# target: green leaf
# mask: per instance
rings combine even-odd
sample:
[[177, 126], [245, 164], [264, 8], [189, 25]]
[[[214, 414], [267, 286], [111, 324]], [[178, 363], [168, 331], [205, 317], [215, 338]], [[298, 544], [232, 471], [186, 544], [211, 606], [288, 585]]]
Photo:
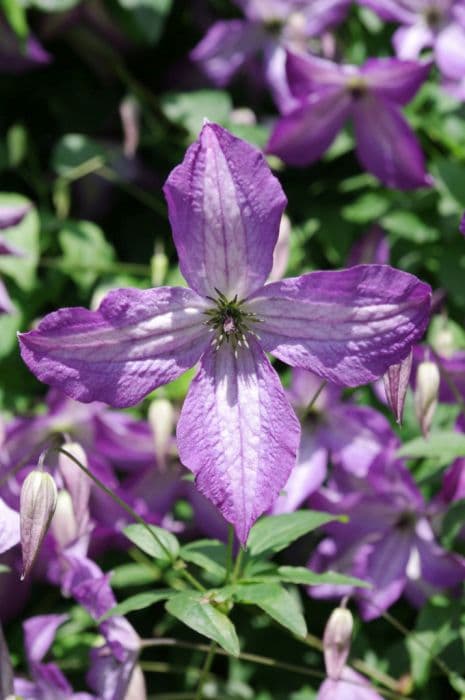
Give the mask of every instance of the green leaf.
[[136, 41], [139, 40], [151, 45], [157, 43], [161, 36], [164, 28], [165, 22], [172, 6], [172, 0], [118, 0], [119, 4], [119, 12], [120, 18], [125, 29]]
[[260, 519], [251, 529], [248, 541], [248, 548], [251, 555], [256, 556], [267, 553], [280, 551], [297, 539], [326, 523], [336, 520], [345, 521], [344, 517], [326, 513], [308, 510], [310, 511], [299, 511], [289, 514], [284, 514], [273, 516], [266, 516]]
[[29, 31], [25, 9], [21, 2], [17, 0], [1, 0], [0, 7], [2, 9], [9, 24], [19, 39], [24, 40], [28, 37]]
[[325, 584], [355, 586], [362, 588], [372, 588], [371, 584], [360, 579], [335, 572], [330, 571], [323, 573], [317, 573], [310, 570], [305, 567], [283, 566], [278, 568], [278, 576], [282, 581], [290, 583], [306, 585], [316, 585]]
[[465, 519], [465, 499], [460, 499], [451, 504], [443, 518], [442, 523], [442, 542], [446, 547], [451, 548], [455, 540], [464, 527]]
[[396, 211], [383, 216], [380, 221], [381, 225], [390, 233], [414, 243], [419, 244], [435, 241], [440, 237], [440, 232], [436, 229], [424, 223], [417, 215], [410, 211]]
[[[2, 231], [2, 235], [13, 245], [23, 252], [23, 256], [0, 256], [0, 273], [8, 275], [23, 291], [32, 291], [36, 281], [36, 271], [39, 255], [39, 219], [36, 209], [31, 205], [31, 209], [27, 213], [20, 223], [15, 226]], [[29, 199], [19, 194], [0, 193], [0, 204], [16, 205], [31, 204]]]
[[361, 195], [352, 203], [342, 208], [342, 215], [347, 220], [356, 223], [366, 224], [377, 219], [385, 213], [389, 207], [389, 201], [387, 197], [379, 193], [369, 192]]
[[232, 106], [231, 98], [227, 92], [216, 90], [199, 90], [201, 91], [171, 93], [165, 94], [161, 100], [161, 107], [166, 117], [174, 123], [184, 128], [192, 136], [196, 137], [202, 126], [205, 118], [217, 123], [224, 124], [228, 119]]
[[63, 253], [63, 265], [69, 275], [75, 283], [85, 288], [92, 286], [105, 268], [105, 264], [114, 261], [115, 255], [113, 248], [106, 240], [104, 234], [98, 226], [88, 221], [68, 221], [59, 234], [59, 240]]
[[150, 592], [145, 592], [134, 595], [126, 599], [108, 611], [100, 618], [99, 623], [111, 617], [127, 615], [127, 613], [144, 609], [158, 602], [166, 600], [176, 594], [176, 592], [170, 589], [160, 590]]
[[54, 147], [51, 161], [52, 167], [57, 174], [67, 178], [74, 179], [81, 177], [89, 171], [102, 166], [106, 160], [106, 151], [101, 145], [89, 138], [81, 134], [66, 134]]
[[145, 526], [138, 524], [133, 524], [126, 527], [123, 531], [126, 536], [143, 551], [147, 554], [157, 559], [165, 561], [172, 561], [176, 559], [178, 555], [180, 547], [178, 540], [173, 534], [164, 529], [154, 525], [150, 525], [149, 529], [154, 533], [153, 537]]
[[295, 599], [284, 587], [277, 583], [250, 584], [238, 586], [234, 594], [234, 598], [236, 602], [255, 605], [264, 611], [273, 619], [299, 637], [304, 637], [307, 633], [307, 628], [305, 620]]
[[455, 459], [456, 457], [465, 456], [465, 435], [452, 431], [444, 431], [431, 434], [427, 439], [422, 437], [416, 438], [404, 444], [396, 453], [398, 457], [403, 457], [419, 459], [420, 458], [436, 458], [447, 461]]
[[120, 588], [137, 587], [153, 583], [161, 577], [161, 572], [156, 569], [156, 565], [151, 563], [146, 564], [132, 563], [121, 564], [113, 569], [111, 581], [112, 588]]
[[215, 608], [202, 593], [189, 592], [177, 594], [166, 603], [166, 610], [171, 614], [190, 628], [216, 642], [230, 654], [237, 657], [240, 651], [238, 638], [234, 626], [227, 616]]
[[227, 555], [225, 545], [221, 542], [217, 540], [201, 540], [187, 544], [181, 548], [179, 555], [183, 560], [192, 563], [206, 571], [222, 581], [223, 581], [226, 575], [226, 561]]

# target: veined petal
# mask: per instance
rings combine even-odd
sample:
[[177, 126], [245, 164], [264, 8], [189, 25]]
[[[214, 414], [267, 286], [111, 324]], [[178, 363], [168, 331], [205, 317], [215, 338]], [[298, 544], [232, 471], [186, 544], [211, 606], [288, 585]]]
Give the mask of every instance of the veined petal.
[[389, 366], [404, 359], [412, 346], [423, 334], [429, 317], [431, 289], [411, 274], [383, 265], [361, 265], [340, 271], [316, 272], [268, 285], [247, 302], [247, 310], [256, 314], [261, 322], [253, 325], [263, 348], [288, 364], [310, 370], [329, 381], [347, 386], [354, 386], [372, 381], [383, 374]]
[[389, 187], [405, 190], [430, 186], [432, 181], [425, 171], [425, 162], [421, 148], [412, 130], [396, 105], [384, 99], [370, 96], [355, 102], [353, 112], [357, 150], [357, 156], [364, 168], [371, 172]]
[[174, 239], [179, 257], [181, 271], [191, 287], [201, 295], [217, 297], [217, 289], [227, 297], [244, 297], [261, 286], [267, 278], [272, 266], [273, 250], [277, 240], [280, 222], [286, 199], [278, 180], [273, 176], [261, 153], [216, 124], [206, 123], [199, 138], [188, 150], [183, 162], [172, 171], [164, 187]]
[[300, 426], [286, 397], [278, 377], [255, 339], [248, 337], [249, 347], [241, 346], [235, 351], [226, 342], [217, 350], [210, 348], [203, 356], [199, 373], [192, 384], [184, 404], [177, 430], [177, 441], [181, 460], [196, 476], [196, 484], [199, 490], [218, 507], [225, 519], [234, 524], [240, 543], [245, 544], [251, 526], [258, 517], [269, 508], [286, 482], [295, 463], [300, 434]]
[[278, 121], [267, 145], [267, 152], [277, 155], [288, 164], [299, 166], [307, 165], [319, 159], [331, 144], [343, 125], [348, 116], [352, 100], [350, 95], [344, 88], [334, 87], [325, 89], [312, 95]]
[[261, 49], [266, 41], [266, 36], [261, 26], [258, 24], [241, 20], [218, 21], [210, 28], [205, 36], [190, 54], [191, 59], [200, 63], [208, 76], [219, 86], [223, 86], [227, 84], [234, 74], [251, 55]]
[[114, 290], [107, 295], [96, 312], [81, 308], [66, 308], [50, 314], [40, 323], [37, 329], [19, 336], [22, 357], [30, 369], [40, 380], [59, 388], [74, 399], [84, 402], [99, 400], [117, 407], [134, 405], [153, 389], [174, 379], [197, 362], [209, 340], [207, 327], [203, 325], [206, 302], [189, 289], [163, 287], [149, 290], [127, 289]]
[[360, 70], [361, 74], [364, 78], [373, 94], [383, 97], [402, 105], [409, 102], [427, 78], [432, 64], [431, 62], [423, 62], [411, 60], [401, 60], [393, 57], [389, 58], [374, 58], [367, 60]]
[[347, 79], [347, 74], [344, 70], [344, 67], [331, 61], [308, 54], [299, 54], [287, 52], [286, 69], [287, 77], [291, 92], [294, 96], [303, 98], [314, 92], [330, 87], [342, 87], [346, 85]]

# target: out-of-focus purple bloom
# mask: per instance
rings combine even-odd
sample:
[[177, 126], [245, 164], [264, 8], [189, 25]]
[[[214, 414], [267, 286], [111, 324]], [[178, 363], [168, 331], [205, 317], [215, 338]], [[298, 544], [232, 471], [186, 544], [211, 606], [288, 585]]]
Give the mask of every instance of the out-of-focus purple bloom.
[[399, 443], [387, 419], [369, 406], [357, 406], [352, 403], [341, 401], [341, 389], [333, 385], [325, 385], [309, 412], [307, 407], [321, 387], [321, 379], [314, 374], [294, 368], [289, 397], [302, 421], [302, 433], [297, 462], [282, 492], [273, 506], [273, 513], [291, 512], [303, 504], [322, 484], [327, 474], [329, 459], [337, 469], [341, 469], [358, 478], [363, 478], [367, 475], [374, 460], [382, 453], [393, 454]]
[[[0, 204], [0, 230], [18, 225], [22, 220], [29, 210], [31, 205], [28, 202], [23, 204]], [[22, 255], [21, 251], [16, 249], [11, 246], [0, 236], [0, 254], [7, 254]]]
[[269, 281], [278, 281], [284, 276], [288, 264], [291, 228], [291, 223], [288, 217], [284, 214], [282, 217], [280, 225], [278, 238], [273, 256], [273, 265], [269, 277]]
[[349, 0], [314, 0], [310, 3], [303, 0], [236, 0], [246, 16], [244, 20], [217, 21], [209, 30], [206, 35], [191, 53], [191, 58], [201, 63], [208, 76], [219, 86], [224, 86], [229, 82], [234, 74], [258, 53], [263, 54], [265, 75], [277, 103], [281, 108], [293, 101], [287, 86], [285, 70], [285, 48], [306, 51], [310, 37], [320, 37], [325, 30], [338, 24], [345, 18], [349, 4]]
[[377, 225], [373, 225], [353, 246], [350, 251], [347, 261], [347, 267], [351, 267], [360, 264], [388, 264], [390, 257], [390, 251], [388, 238], [382, 228]]
[[461, 219], [459, 227], [459, 230], [462, 235], [465, 235], [465, 214], [464, 214]]
[[0, 72], [5, 73], [18, 74], [47, 65], [53, 59], [34, 36], [30, 35], [26, 41], [26, 47], [23, 49], [19, 40], [13, 31], [2, 17], [0, 17]]
[[286, 66], [290, 90], [299, 102], [279, 119], [267, 147], [268, 152], [278, 155], [287, 163], [297, 166], [309, 165], [319, 159], [328, 148], [349, 118], [353, 118], [357, 157], [364, 168], [374, 174], [387, 186], [405, 190], [432, 185], [431, 177], [427, 175], [421, 148], [413, 132], [402, 114], [400, 107], [410, 101], [429, 73], [430, 64], [413, 61], [403, 61], [392, 58], [369, 59], [360, 67], [352, 65], [341, 65], [312, 56], [288, 53]]
[[14, 693], [25, 700], [98, 700], [93, 696], [84, 692], [74, 693], [68, 681], [56, 664], [52, 663], [44, 663], [44, 658], [53, 642], [57, 630], [67, 619], [67, 615], [56, 615], [52, 614], [33, 617], [27, 620], [23, 625], [25, 641], [25, 647], [31, 679], [30, 681], [16, 677], [14, 683]]
[[391, 0], [362, 0], [363, 4], [371, 8], [385, 20], [400, 22], [403, 26], [396, 31], [393, 38], [394, 47], [398, 56], [403, 59], [416, 59], [424, 48], [433, 48], [437, 65], [445, 76], [453, 80], [459, 80], [463, 78], [463, 71], [465, 64], [465, 3], [461, 0]]
[[347, 525], [331, 524], [326, 529], [328, 537], [321, 542], [310, 560], [310, 568], [319, 571], [334, 570], [352, 574], [373, 584], [373, 589], [361, 591], [342, 586], [323, 585], [309, 589], [311, 595], [317, 597], [338, 597], [352, 592], [358, 601], [362, 617], [366, 620], [376, 618], [387, 609], [403, 594], [415, 605], [421, 606], [429, 596], [441, 589], [454, 588], [465, 580], [465, 561], [462, 557], [443, 550], [436, 541], [428, 516], [428, 509], [410, 473], [400, 462], [387, 462], [381, 458], [371, 469], [367, 478], [355, 488], [351, 485], [345, 489], [336, 484], [311, 498], [311, 506], [332, 512], [349, 514], [350, 521]]
[[2, 627], [0, 623], [0, 696], [1, 700], [8, 700], [8, 697], [12, 695], [14, 691], [14, 676], [8, 649], [3, 633]]
[[19, 513], [12, 509], [0, 498], [0, 553], [2, 553], [19, 543], [20, 539], [19, 520]]
[[290, 365], [312, 370], [321, 377], [342, 385], [352, 386], [371, 381], [382, 374], [393, 363], [400, 362], [423, 332], [429, 315], [430, 288], [411, 275], [386, 266], [359, 266], [341, 271], [317, 272], [265, 285], [272, 266], [272, 257], [286, 200], [278, 181], [272, 175], [261, 153], [215, 124], [206, 123], [199, 138], [188, 150], [184, 160], [171, 174], [164, 188], [181, 270], [191, 288], [121, 289], [110, 292], [95, 312], [82, 308], [62, 309], [46, 317], [36, 329], [20, 336], [22, 358], [39, 378], [61, 388], [75, 399], [87, 402], [99, 399], [118, 407], [136, 404], [147, 394], [201, 361], [200, 371], [192, 383], [178, 423], [177, 438], [181, 461], [196, 475], [197, 488], [218, 506], [225, 518], [234, 524], [240, 541], [244, 543], [255, 519], [271, 506], [294, 466], [301, 429], [278, 378], [264, 352], [269, 352]]
[[346, 666], [342, 671], [341, 676], [338, 680], [326, 679], [320, 687], [315, 700], [382, 700], [382, 697], [376, 692], [365, 678], [354, 670]]

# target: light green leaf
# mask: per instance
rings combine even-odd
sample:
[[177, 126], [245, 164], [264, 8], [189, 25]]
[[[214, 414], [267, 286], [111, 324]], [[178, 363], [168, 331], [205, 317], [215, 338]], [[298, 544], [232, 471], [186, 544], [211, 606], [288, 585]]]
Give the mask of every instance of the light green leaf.
[[161, 571], [157, 569], [155, 564], [147, 563], [148, 564], [130, 563], [122, 564], [114, 568], [112, 572], [111, 584], [113, 589], [122, 588], [135, 587], [150, 584], [159, 579], [161, 575]]
[[4, 564], [0, 564], [0, 574], [3, 573], [7, 573], [11, 571], [10, 567]]
[[371, 588], [371, 584], [357, 578], [330, 571], [322, 573], [317, 573], [310, 570], [305, 567], [283, 566], [278, 568], [278, 575], [281, 580], [285, 582], [304, 585], [319, 585], [323, 584], [340, 585], [354, 586], [362, 588]]
[[217, 123], [225, 123], [228, 119], [232, 106], [231, 98], [228, 93], [218, 90], [201, 90], [191, 92], [169, 93], [163, 96], [161, 100], [161, 107], [166, 117], [174, 123], [186, 129], [192, 137], [196, 137], [202, 126], [205, 118]]
[[445, 431], [441, 432], [433, 433], [426, 439], [422, 437], [416, 438], [404, 444], [396, 453], [398, 457], [403, 457], [419, 459], [420, 458], [436, 458], [447, 461], [455, 459], [456, 457], [465, 456], [465, 435], [452, 431]]
[[177, 558], [180, 547], [178, 540], [173, 534], [164, 529], [151, 524], [149, 528], [153, 533], [153, 537], [145, 526], [138, 524], [132, 524], [123, 529], [124, 534], [145, 553], [157, 559], [165, 561], [172, 561]]
[[192, 563], [206, 571], [222, 581], [226, 575], [226, 549], [224, 544], [217, 540], [200, 540], [187, 544], [181, 548], [179, 555], [183, 560]]
[[158, 602], [166, 600], [176, 594], [176, 592], [170, 589], [160, 590], [150, 592], [145, 592], [134, 595], [126, 599], [108, 611], [100, 618], [99, 623], [111, 617], [118, 616], [123, 616], [130, 612], [141, 610], [146, 608]]
[[215, 608], [202, 593], [189, 592], [177, 594], [166, 603], [166, 610], [171, 614], [190, 628], [216, 642], [230, 654], [238, 656], [240, 649], [237, 635], [234, 626], [227, 616]]
[[389, 199], [383, 194], [375, 192], [369, 192], [361, 195], [352, 203], [342, 208], [342, 214], [345, 219], [351, 222], [365, 224], [370, 223], [377, 219], [385, 213], [389, 207]]
[[251, 529], [248, 541], [248, 548], [251, 555], [256, 556], [266, 553], [277, 552], [287, 547], [290, 543], [326, 523], [336, 520], [345, 521], [344, 517], [326, 513], [307, 510], [309, 511], [298, 511], [294, 513], [262, 517]]
[[25, 40], [29, 33], [29, 31], [25, 9], [22, 3], [17, 0], [1, 0], [0, 7], [2, 9], [9, 24], [19, 39]]
[[36, 281], [36, 271], [39, 255], [39, 218], [36, 210], [27, 198], [18, 194], [0, 193], [0, 204], [16, 205], [31, 204], [30, 209], [20, 223], [1, 232], [3, 236], [24, 254], [20, 257], [16, 256], [0, 256], [0, 273], [8, 275], [23, 291], [31, 291]]
[[380, 223], [388, 232], [414, 243], [420, 244], [435, 241], [440, 237], [440, 232], [436, 229], [426, 224], [415, 214], [409, 211], [394, 211], [382, 217]]
[[257, 584], [250, 584], [238, 586], [234, 596], [236, 602], [255, 605], [261, 609], [280, 624], [299, 637], [304, 637], [307, 633], [307, 628], [305, 620], [295, 599], [287, 590], [278, 583], [261, 583]]
[[72, 180], [94, 171], [105, 163], [107, 157], [105, 149], [101, 145], [89, 138], [81, 134], [68, 134], [58, 141], [53, 150], [51, 162], [52, 167], [57, 174]]
[[172, 7], [172, 0], [119, 0], [120, 14], [123, 23], [127, 32], [136, 40], [140, 40], [152, 45], [156, 43], [161, 37], [164, 27], [166, 19]]
[[464, 527], [465, 521], [465, 499], [460, 499], [451, 504], [443, 518], [442, 523], [442, 541], [446, 547], [450, 548], [457, 537]]
[[59, 234], [59, 240], [63, 253], [63, 265], [70, 277], [79, 285], [86, 287], [92, 286], [105, 268], [106, 264], [115, 260], [115, 254], [113, 248], [106, 240], [104, 234], [98, 226], [88, 221], [68, 221]]

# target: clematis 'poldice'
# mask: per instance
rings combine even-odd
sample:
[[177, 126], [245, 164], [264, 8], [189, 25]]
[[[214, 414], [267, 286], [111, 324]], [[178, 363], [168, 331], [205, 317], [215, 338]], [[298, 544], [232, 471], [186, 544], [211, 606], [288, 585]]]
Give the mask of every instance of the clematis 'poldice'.
[[22, 357], [39, 379], [55, 385], [79, 401], [101, 400], [118, 407], [133, 405], [159, 386], [171, 381], [200, 360], [200, 369], [189, 390], [177, 428], [177, 440], [181, 460], [196, 476], [197, 488], [220, 508], [224, 517], [235, 526], [239, 540], [244, 544], [253, 521], [273, 503], [295, 464], [301, 429], [278, 378], [264, 352], [269, 352], [290, 365], [310, 369], [323, 378], [342, 385], [353, 386], [369, 382], [383, 374], [389, 366], [403, 359], [423, 332], [429, 316], [430, 288], [413, 276], [387, 266], [363, 265], [340, 271], [317, 272], [265, 285], [271, 269], [281, 216], [287, 200], [260, 152], [217, 125], [208, 122], [180, 165], [170, 175], [164, 188], [181, 270], [191, 288], [119, 289], [109, 293], [96, 312], [81, 308], [62, 309], [45, 317], [36, 330], [20, 335]]
[[309, 55], [288, 53], [286, 65], [290, 91], [299, 101], [283, 114], [273, 131], [267, 148], [269, 152], [277, 155], [290, 165], [303, 166], [315, 162], [324, 154], [348, 119], [352, 117], [354, 124], [357, 157], [363, 167], [374, 174], [387, 186], [405, 190], [432, 185], [432, 179], [425, 171], [424, 157], [417, 139], [401, 112], [400, 107], [411, 100], [428, 75], [430, 64], [414, 61], [403, 61], [393, 58], [368, 59], [362, 66], [342, 65]]
[[442, 74], [450, 80], [461, 80], [463, 76], [463, 66], [465, 62], [465, 4], [463, 0], [362, 0], [362, 4], [369, 7], [385, 20], [399, 22], [402, 26], [394, 32], [393, 43], [397, 55], [403, 59], [417, 59], [424, 48], [433, 48], [435, 60]]
[[285, 70], [285, 55], [286, 47], [295, 50], [307, 50], [310, 38], [320, 37], [323, 32], [344, 20], [350, 3], [348, 0], [264, 0], [234, 0], [243, 11], [246, 19], [236, 19], [216, 22], [191, 53], [191, 58], [202, 65], [203, 69], [215, 84], [221, 86], [228, 84], [234, 74], [256, 55], [263, 52], [264, 74], [277, 104], [281, 107], [291, 99], [287, 85]]

